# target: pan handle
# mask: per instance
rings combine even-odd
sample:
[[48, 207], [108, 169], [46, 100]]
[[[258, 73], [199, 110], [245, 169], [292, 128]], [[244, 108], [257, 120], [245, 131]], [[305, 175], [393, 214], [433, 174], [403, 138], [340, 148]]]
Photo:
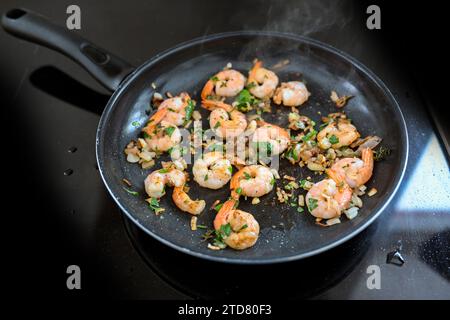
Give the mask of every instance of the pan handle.
[[97, 80], [110, 91], [115, 91], [126, 76], [132, 72], [135, 68], [123, 60], [101, 48], [84, 39], [75, 33], [64, 28], [54, 24], [42, 16], [24, 9], [11, 9], [2, 16], [1, 23], [3, 28], [9, 33], [17, 37], [49, 48], [59, 52], [67, 56], [82, 66]]

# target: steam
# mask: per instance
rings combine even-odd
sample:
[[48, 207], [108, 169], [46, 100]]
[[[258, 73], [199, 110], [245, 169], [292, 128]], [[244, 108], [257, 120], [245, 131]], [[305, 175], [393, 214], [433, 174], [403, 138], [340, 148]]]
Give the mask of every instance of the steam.
[[[351, 22], [354, 16], [350, 1], [340, 0], [322, 0], [296, 1], [292, 0], [290, 1], [261, 1], [255, 11], [253, 17], [245, 17], [243, 12], [238, 14], [232, 19], [242, 19], [243, 23], [243, 29], [250, 30], [274, 31], [278, 32], [291, 33], [316, 38], [321, 33], [326, 36], [331, 37], [341, 29]], [[261, 37], [254, 40], [244, 47], [239, 58], [246, 59], [251, 58], [256, 52], [265, 47], [271, 46], [272, 39], [265, 37]], [[255, 28], [255, 25], [261, 25], [259, 19], [266, 19], [263, 28]], [[247, 9], [245, 14], [249, 15]], [[283, 48], [285, 50], [292, 48]]]
[[267, 24], [263, 30], [272, 31], [286, 32], [309, 36], [313, 34], [333, 28], [342, 28], [349, 23], [353, 16], [351, 7], [347, 6], [348, 1], [337, 0], [316, 0], [312, 1], [286, 1], [272, 2], [269, 6], [267, 12]]

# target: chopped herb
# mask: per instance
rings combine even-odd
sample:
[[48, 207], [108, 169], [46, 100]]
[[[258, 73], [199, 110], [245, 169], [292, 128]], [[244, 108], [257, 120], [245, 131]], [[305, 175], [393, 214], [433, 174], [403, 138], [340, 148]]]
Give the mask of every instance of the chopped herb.
[[129, 188], [123, 187], [125, 191], [126, 191], [130, 194], [134, 196], [138, 196], [139, 194], [138, 192], [127, 189]]
[[197, 225], [197, 228], [200, 229], [207, 229], [207, 226], [203, 225]]
[[141, 124], [137, 121], [133, 121], [132, 124], [134, 127], [139, 127], [140, 125]]
[[148, 205], [151, 210], [154, 211], [155, 214], [158, 214], [159, 212], [164, 211], [164, 209], [160, 207], [159, 201], [155, 198], [150, 198], [148, 202], [149, 202], [149, 205]]
[[214, 82], [220, 81], [218, 80], [220, 79], [216, 76], [214, 76], [209, 79]]
[[216, 129], [221, 126], [221, 125], [220, 121], [219, 121], [215, 124], [214, 129]]
[[328, 139], [331, 144], [335, 144], [339, 143], [339, 138], [334, 135], [333, 135], [328, 138], [330, 139]]
[[301, 213], [305, 211], [304, 210], [303, 208], [299, 206], [298, 208], [297, 206], [297, 212]]
[[162, 173], [168, 173], [169, 171], [169, 169], [165, 168], [161, 169], [157, 172]]
[[246, 112], [251, 110], [253, 106], [257, 105], [260, 101], [252, 95], [251, 94], [247, 89], [243, 89], [238, 95], [235, 100], [237, 109], [242, 112]]
[[274, 185], [276, 181], [275, 182], [275, 178], [272, 178], [270, 182], [271, 185]]
[[165, 133], [170, 137], [173, 133], [175, 131], [175, 127], [168, 127], [166, 128], [165, 129]]
[[217, 204], [214, 208], [214, 210], [218, 211], [222, 208], [223, 204], [224, 203], [219, 203], [221, 204]]
[[315, 135], [316, 137], [317, 131], [314, 129], [312, 129], [309, 133], [302, 137], [302, 140], [305, 142], [310, 141], [308, 140], [314, 139]]
[[191, 119], [193, 112], [195, 108], [195, 103], [194, 101], [190, 99], [185, 109], [185, 120], [184, 124], [185, 124]]
[[239, 187], [235, 190], [238, 195], [240, 195], [242, 193], [242, 189], [243, 188]]
[[204, 178], [204, 181], [207, 181], [208, 179], [208, 175], [206, 174]]
[[230, 235], [232, 230], [231, 227], [230, 223], [228, 223], [221, 226], [220, 229], [215, 231], [215, 235], [216, 235], [213, 242], [214, 245], [220, 248], [225, 248], [226, 246], [226, 244], [224, 242], [225, 239]]
[[319, 126], [319, 130], [321, 130], [325, 128], [327, 125], [328, 127], [328, 124], [330, 123], [326, 122], [324, 123]]
[[214, 233], [215, 235], [215, 230], [211, 229], [213, 230], [209, 230], [205, 232], [206, 233], [202, 235], [203, 241], [209, 240], [209, 239], [213, 238]]
[[379, 161], [383, 160], [392, 153], [391, 149], [381, 146], [380, 146], [378, 150], [374, 151], [374, 159], [375, 161]]
[[249, 173], [245, 172], [244, 171], [244, 176], [246, 180], [247, 180], [251, 179], [251, 175]]
[[258, 148], [259, 153], [263, 153], [265, 155], [270, 156], [272, 153], [272, 146], [270, 142], [257, 142], [256, 144], [257, 150]]
[[318, 207], [318, 200], [313, 198], [309, 198], [308, 201], [308, 210], [311, 212], [316, 208]]
[[240, 231], [245, 229], [249, 227], [247, 226], [249, 225], [245, 224], [238, 230]]
[[308, 184], [308, 182], [306, 179], [302, 179], [300, 182], [300, 186], [301, 188], [305, 188], [307, 182]]
[[252, 82], [250, 83], [245, 87], [249, 90], [257, 86], [258, 85], [254, 82]]
[[231, 165], [228, 169], [231, 175], [233, 174], [233, 168]]
[[143, 137], [148, 139], [152, 138], [151, 137], [148, 133], [144, 131], [143, 133]]

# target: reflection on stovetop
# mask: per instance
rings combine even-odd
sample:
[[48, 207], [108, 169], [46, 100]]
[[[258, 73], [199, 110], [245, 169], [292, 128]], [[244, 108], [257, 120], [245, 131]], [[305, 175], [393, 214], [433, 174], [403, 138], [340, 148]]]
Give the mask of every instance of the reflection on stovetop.
[[193, 298], [213, 299], [236, 298], [282, 298], [293, 299], [313, 297], [325, 291], [341, 281], [355, 268], [362, 259], [367, 251], [371, 239], [377, 228], [377, 221], [372, 225], [350, 240], [343, 244], [319, 255], [296, 261], [286, 263], [266, 265], [237, 265], [220, 263], [201, 259], [174, 250], [152, 238], [124, 216], [125, 227], [134, 246], [146, 263], [159, 275], [171, 285]]

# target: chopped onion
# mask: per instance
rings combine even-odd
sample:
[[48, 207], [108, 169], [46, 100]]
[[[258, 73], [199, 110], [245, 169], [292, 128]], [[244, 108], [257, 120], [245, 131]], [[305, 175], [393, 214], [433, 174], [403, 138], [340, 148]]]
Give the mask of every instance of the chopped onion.
[[129, 153], [127, 156], [127, 161], [131, 163], [135, 163], [139, 162], [140, 159], [139, 156], [135, 155], [136, 154]]
[[358, 215], [359, 208], [357, 207], [352, 207], [344, 211], [345, 214], [349, 220], [353, 219], [354, 218]]
[[197, 230], [197, 218], [196, 216], [192, 216], [191, 219], [190, 224], [192, 232], [193, 231]]
[[370, 189], [370, 191], [366, 194], [370, 197], [376, 194], [377, 193], [377, 189], [375, 188], [374, 188]]
[[341, 222], [339, 218], [332, 218], [334, 219], [330, 219], [326, 221], [326, 223], [329, 227], [330, 226], [341, 223]]

